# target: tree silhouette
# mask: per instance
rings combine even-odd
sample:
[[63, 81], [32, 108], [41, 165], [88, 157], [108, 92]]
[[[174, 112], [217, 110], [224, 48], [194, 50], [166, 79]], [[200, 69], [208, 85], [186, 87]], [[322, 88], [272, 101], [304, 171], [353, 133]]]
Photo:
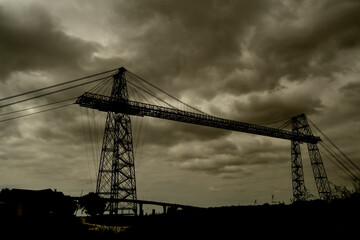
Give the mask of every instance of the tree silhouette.
[[79, 206], [81, 210], [85, 211], [85, 213], [91, 216], [101, 215], [103, 214], [105, 210], [106, 204], [105, 200], [95, 193], [90, 193], [84, 196], [79, 199]]

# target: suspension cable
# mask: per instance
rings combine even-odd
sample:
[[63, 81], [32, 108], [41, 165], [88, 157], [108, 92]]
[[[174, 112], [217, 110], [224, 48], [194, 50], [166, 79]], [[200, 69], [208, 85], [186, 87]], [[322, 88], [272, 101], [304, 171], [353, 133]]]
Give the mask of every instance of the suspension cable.
[[38, 114], [54, 110], [66, 107], [73, 105], [73, 103], [69, 104], [68, 104], [52, 108], [44, 110], [39, 111], [37, 112], [26, 114], [19, 116], [6, 119], [0, 120], [0, 122], [4, 122], [17, 119], [29, 116]]
[[128, 83], [138, 88], [148, 94], [160, 101], [173, 108], [177, 108], [175, 107], [164, 100], [159, 98], [156, 96], [152, 94], [144, 89], [129, 81], [127, 81]]
[[0, 99], [0, 101], [9, 100], [7, 99], [15, 98], [21, 96], [26, 95], [37, 92], [53, 88], [64, 85], [79, 81], [83, 80], [97, 76], [107, 73], [112, 72], [118, 69], [119, 68], [110, 70], [95, 74], [91, 75], [76, 79], [61, 83], [57, 84], [42, 88], [26, 92], [10, 96]]
[[7, 107], [13, 105], [24, 102], [28, 101], [42, 97], [50, 95], [64, 91], [75, 88], [81, 86], [85, 85], [98, 81], [108, 78], [110, 76], [108, 76], [101, 78], [97, 79], [84, 83], [83, 83], [69, 87], [57, 90], [52, 92], [46, 93], [32, 97], [24, 99], [14, 102], [2, 105], [0, 107], [1, 108]]
[[135, 77], [140, 80], [144, 82], [161, 92], [165, 94], [171, 98], [177, 101], [190, 108], [191, 109], [192, 109], [203, 114], [208, 115], [208, 114], [196, 108], [189, 105], [177, 98], [168, 93], [161, 89], [149, 82], [133, 73], [127, 70], [126, 70], [127, 72]]
[[335, 144], [329, 137], [325, 135], [325, 133], [320, 130], [308, 117], [309, 122], [314, 126], [316, 130], [318, 130], [331, 145], [343, 156], [348, 163], [352, 165], [352, 167], [356, 169], [360, 175], [360, 169], [346, 154], [336, 145]]
[[[352, 179], [360, 180], [349, 168], [349, 167], [344, 164], [337, 156], [327, 145], [321, 142], [320, 143], [320, 144], [335, 160], [341, 165], [343, 169], [339, 168], [344, 172]], [[336, 166], [338, 167], [337, 164]]]
[[[322, 155], [326, 157], [326, 159], [330, 160], [335, 166], [347, 175], [350, 179], [354, 179], [354, 176], [350, 173], [352, 172], [347, 171], [343, 166], [342, 168], [342, 163], [337, 159], [324, 147], [325, 152], [324, 150], [323, 152], [320, 148], [319, 150]], [[331, 156], [333, 157], [335, 160], [332, 159]], [[328, 153], [331, 155], [332, 156], [327, 155], [329, 154]]]
[[45, 104], [37, 106], [30, 107], [23, 109], [13, 111], [0, 114], [0, 116], [3, 116], [12, 114], [21, 112], [30, 110], [43, 107], [52, 105], [60, 103], [65, 102], [76, 99], [76, 97], [72, 98], [71, 98], [63, 100], [58, 101]]

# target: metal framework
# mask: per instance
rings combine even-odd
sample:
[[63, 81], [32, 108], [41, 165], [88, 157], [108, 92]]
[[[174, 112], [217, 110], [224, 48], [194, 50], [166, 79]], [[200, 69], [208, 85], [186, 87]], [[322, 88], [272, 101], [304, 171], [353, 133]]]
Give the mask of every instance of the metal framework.
[[[108, 111], [107, 116], [104, 134], [97, 182], [96, 193], [105, 198], [111, 199], [107, 209], [110, 214], [117, 214], [120, 210], [122, 214], [137, 214], [137, 204], [133, 202], [118, 201], [121, 200], [136, 200], [136, 187], [135, 172], [131, 123], [130, 116], [127, 114], [112, 112]], [[127, 99], [128, 95], [126, 81], [124, 77], [125, 69], [122, 68], [114, 77], [114, 81], [111, 93], [111, 97], [115, 99]]]
[[[291, 168], [292, 178], [293, 196], [294, 200], [305, 200], [306, 198], [306, 190], [305, 186], [303, 168], [301, 152], [300, 143], [299, 141], [291, 140]], [[303, 128], [297, 118], [292, 118], [292, 131], [297, 134], [302, 132], [301, 129], [304, 129]]]
[[129, 99], [119, 99], [112, 97], [86, 92], [77, 99], [76, 103], [83, 107], [91, 108], [106, 112], [114, 112], [138, 116], [146, 116], [170, 120], [217, 128], [254, 134], [272, 137], [276, 138], [292, 140], [316, 144], [317, 142], [321, 141], [320, 137], [311, 134], [295, 133], [291, 131], [247, 123], [221, 118], [209, 115], [185, 111], [177, 109], [160, 106], [128, 100]]
[[[295, 200], [303, 200], [306, 196], [300, 146], [303, 142], [307, 143], [312, 168], [317, 188], [321, 199], [329, 199], [331, 192], [330, 187], [322, 160], [316, 144], [321, 140], [319, 136], [314, 136], [304, 114], [292, 118], [292, 129], [291, 131], [231, 120], [200, 113], [189, 112], [177, 109], [128, 100], [125, 74], [126, 70], [122, 67], [115, 76], [111, 96], [107, 96], [88, 92], [77, 98], [76, 104], [85, 107], [100, 110], [108, 113], [107, 117], [97, 185], [97, 192], [101, 195], [115, 200], [124, 199], [131, 199], [136, 200], [136, 192], [134, 158], [133, 156], [130, 115], [139, 116], [146, 116], [199, 125], [266, 136], [283, 139], [291, 140], [291, 162], [293, 194]], [[109, 209], [111, 213], [116, 213], [118, 209], [126, 210], [131, 209], [136, 215], [136, 204], [128, 206], [117, 206], [123, 201], [113, 201]]]
[[[307, 144], [310, 161], [318, 192], [321, 199], [329, 199], [331, 196], [331, 190], [324, 165], [318, 148], [316, 143], [307, 142]], [[292, 178], [293, 194], [294, 200], [302, 200], [306, 199], [306, 189], [304, 181], [303, 167], [302, 162], [300, 147], [301, 141], [297, 141], [291, 140], [291, 160]], [[292, 131], [297, 134], [313, 135], [305, 115], [301, 114], [292, 118]]]

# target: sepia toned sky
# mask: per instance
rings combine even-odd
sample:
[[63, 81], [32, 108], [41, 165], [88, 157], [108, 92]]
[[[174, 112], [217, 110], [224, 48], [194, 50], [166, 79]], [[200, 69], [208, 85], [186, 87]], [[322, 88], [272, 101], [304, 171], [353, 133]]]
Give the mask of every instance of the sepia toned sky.
[[[79, 0], [50, 1], [46, 0], [0, 0], [0, 98], [47, 86], [122, 66], [187, 103], [215, 116], [253, 123], [271, 122], [304, 113], [359, 166], [360, 122], [360, 2], [356, 0], [293, 0], [184, 0], [180, 1], [154, 0], [117, 1]], [[133, 127], [142, 126], [141, 134], [134, 130], [140, 140], [136, 140], [136, 171], [138, 198], [202, 206], [213, 206], [264, 203], [274, 200], [289, 203], [292, 196], [289, 141], [159, 120], [133, 118]], [[11, 121], [0, 122], [0, 187], [37, 189], [52, 188], [74, 196], [95, 190], [97, 154], [93, 148], [100, 144], [90, 144], [85, 129], [96, 122], [94, 128], [102, 130], [104, 114], [74, 106]], [[72, 97], [74, 93], [66, 93], [0, 109], [1, 113]], [[346, 177], [331, 161], [324, 160], [329, 179], [333, 184], [352, 185]], [[317, 195], [305, 145], [303, 153], [306, 185], [312, 194]], [[88, 89], [82, 88], [75, 94], [80, 94]]]

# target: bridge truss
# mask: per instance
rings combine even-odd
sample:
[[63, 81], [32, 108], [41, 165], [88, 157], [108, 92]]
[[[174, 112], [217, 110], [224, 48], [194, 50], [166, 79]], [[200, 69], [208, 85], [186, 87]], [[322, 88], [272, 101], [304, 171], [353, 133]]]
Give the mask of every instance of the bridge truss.
[[77, 99], [76, 103], [83, 107], [95, 109], [100, 111], [107, 112], [107, 116], [100, 161], [96, 191], [99, 195], [105, 198], [111, 199], [108, 210], [112, 214], [124, 213], [137, 214], [136, 199], [136, 185], [133, 147], [130, 116], [152, 117], [175, 121], [247, 133], [289, 140], [291, 141], [291, 163], [293, 194], [294, 200], [302, 200], [306, 198], [306, 190], [304, 182], [303, 166], [300, 148], [301, 143], [307, 143], [313, 173], [320, 199], [328, 199], [331, 195], [331, 189], [317, 143], [321, 141], [320, 137], [314, 136], [304, 114], [296, 116], [291, 119], [292, 127], [291, 131], [282, 129], [274, 128], [216, 117], [200, 112], [194, 112], [181, 110], [174, 107], [167, 107], [129, 100], [127, 85], [127, 70], [121, 67], [118, 72], [112, 77], [113, 83], [110, 96], [87, 92], [82, 95]]

